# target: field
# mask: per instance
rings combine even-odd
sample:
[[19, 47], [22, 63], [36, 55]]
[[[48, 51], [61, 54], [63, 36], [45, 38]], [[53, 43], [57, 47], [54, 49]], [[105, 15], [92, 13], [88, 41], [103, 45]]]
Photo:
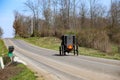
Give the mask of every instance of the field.
[[[61, 40], [57, 38], [53, 37], [34, 37], [30, 38], [18, 38], [16, 39], [21, 39], [33, 44], [34, 45], [45, 48], [56, 50], [58, 51], [59, 49], [60, 44]], [[107, 53], [99, 51], [100, 50], [90, 49], [92, 48], [79, 47], [79, 54], [81, 55], [90, 56], [104, 58], [111, 59], [120, 60], [120, 54], [118, 53], [117, 52], [117, 46], [113, 45], [112, 49], [113, 49], [111, 53]]]

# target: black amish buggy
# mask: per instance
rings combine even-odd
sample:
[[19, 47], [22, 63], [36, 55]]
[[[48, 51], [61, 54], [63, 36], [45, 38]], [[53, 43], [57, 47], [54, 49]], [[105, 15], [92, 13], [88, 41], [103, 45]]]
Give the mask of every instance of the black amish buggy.
[[60, 55], [66, 55], [66, 52], [69, 53], [72, 51], [73, 51], [75, 56], [75, 54], [78, 55], [78, 43], [75, 35], [64, 35], [61, 37], [62, 43], [61, 41], [61, 46], [59, 47], [59, 51]]

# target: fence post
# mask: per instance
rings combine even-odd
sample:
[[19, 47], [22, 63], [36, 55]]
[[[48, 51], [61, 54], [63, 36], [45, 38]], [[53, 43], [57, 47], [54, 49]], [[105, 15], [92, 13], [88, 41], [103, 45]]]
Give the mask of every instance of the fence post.
[[4, 64], [3, 59], [4, 58], [0, 57], [0, 66], [3, 70], [4, 68]]

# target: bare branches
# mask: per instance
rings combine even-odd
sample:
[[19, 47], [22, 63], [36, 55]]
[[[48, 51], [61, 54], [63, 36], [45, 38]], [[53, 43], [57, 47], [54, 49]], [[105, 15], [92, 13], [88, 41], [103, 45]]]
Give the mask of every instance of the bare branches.
[[120, 0], [113, 0], [115, 1], [111, 1], [111, 7], [110, 11], [111, 21], [112, 25], [111, 23], [112, 27], [119, 26], [120, 22]]
[[15, 12], [15, 20], [13, 26], [15, 30], [15, 35], [18, 36], [16, 35], [23, 37], [30, 37], [31, 33], [31, 31], [29, 27], [30, 27], [31, 23], [30, 24], [31, 20], [30, 17], [27, 17], [22, 15], [16, 11]]
[[38, 32], [38, 24], [39, 14], [40, 8], [39, 10], [40, 6], [40, 0], [34, 1], [34, 2], [30, 0], [28, 0], [24, 3], [26, 6], [26, 8], [27, 6], [32, 13], [33, 17], [32, 19], [33, 19], [32, 23], [33, 21], [33, 25], [31, 28], [32, 29], [33, 26], [33, 28], [33, 34], [31, 35], [36, 36]]
[[85, 22], [87, 11], [88, 11], [85, 3], [87, 2], [81, 2], [80, 9], [80, 16], [81, 20], [80, 18], [81, 23], [81, 27], [85, 27]]

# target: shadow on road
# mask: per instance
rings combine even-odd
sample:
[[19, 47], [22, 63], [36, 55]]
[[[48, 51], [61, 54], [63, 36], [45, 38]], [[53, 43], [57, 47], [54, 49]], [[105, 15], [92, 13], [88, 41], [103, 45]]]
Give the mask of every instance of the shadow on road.
[[75, 56], [71, 54], [62, 55], [58, 54], [54, 54], [51, 56]]

